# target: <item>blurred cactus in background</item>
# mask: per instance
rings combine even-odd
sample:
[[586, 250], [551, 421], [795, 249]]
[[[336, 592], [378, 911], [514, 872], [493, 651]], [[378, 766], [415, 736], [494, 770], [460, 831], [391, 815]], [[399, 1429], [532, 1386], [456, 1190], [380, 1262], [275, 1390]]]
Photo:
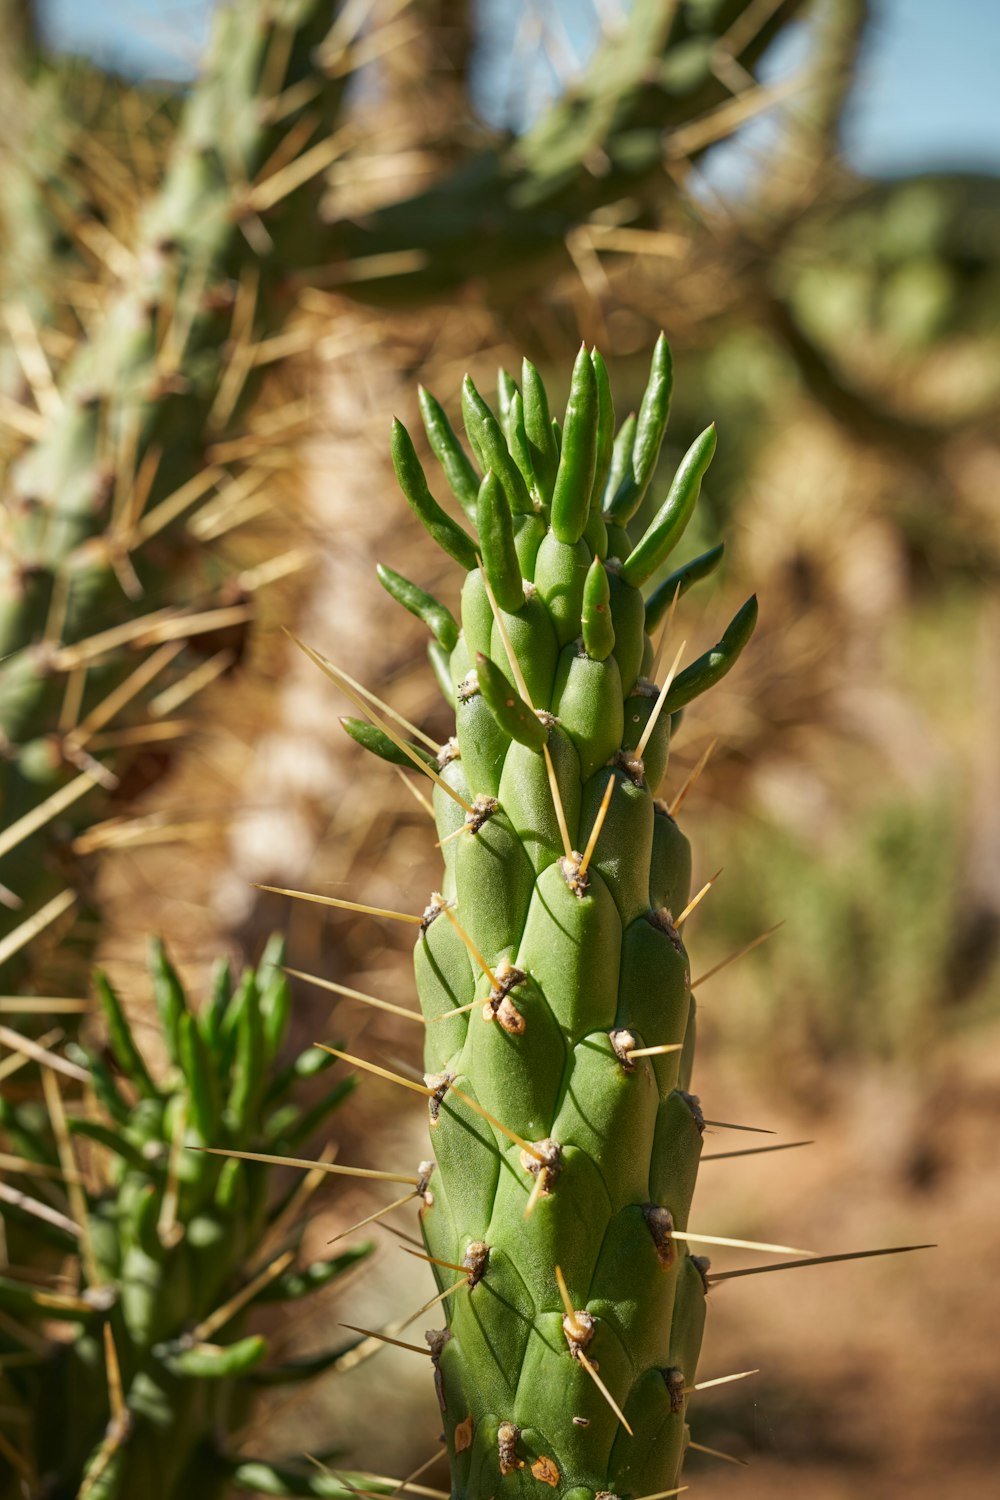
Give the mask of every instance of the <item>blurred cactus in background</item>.
[[5, 532], [0, 591], [0, 802], [7, 827], [0, 843], [0, 879], [9, 896], [0, 923], [0, 972], [30, 935], [73, 900], [58, 860], [71, 807], [86, 797], [91, 820], [101, 793], [115, 790], [123, 750], [172, 733], [142, 708], [198, 663], [186, 647], [203, 640], [216, 670], [232, 662], [252, 606], [251, 581], [228, 578], [205, 544], [240, 519], [239, 505], [273, 480], [273, 465], [297, 425], [294, 411], [262, 433], [244, 423], [260, 372], [276, 354], [264, 341], [281, 329], [295, 305], [295, 273], [316, 261], [319, 239], [317, 206], [323, 169], [340, 148], [332, 133], [348, 71], [326, 73], [342, 54], [319, 51], [329, 31], [331, 6], [312, 0], [220, 12], [204, 73], [187, 101], [162, 186], [142, 211], [134, 249], [120, 248], [120, 270], [97, 322], [53, 383], [27, 302], [13, 303], [24, 326], [38, 411], [28, 411], [36, 435], [6, 474]]
[[[501, 306], [512, 304], [530, 286], [548, 285], [588, 251], [615, 244], [614, 231], [647, 224], [659, 201], [677, 198], [672, 175], [774, 101], [768, 91], [755, 89], [754, 67], [775, 38], [802, 8], [802, 0], [779, 0], [762, 8], [739, 0], [714, 0], [711, 4], [679, 5], [673, 0], [637, 0], [608, 26], [598, 50], [570, 88], [516, 139], [495, 138], [490, 148], [471, 155], [424, 192], [373, 208], [358, 222], [346, 217], [332, 225], [332, 249], [337, 259], [420, 254], [406, 276], [378, 275], [375, 259], [361, 293], [394, 304], [432, 301], [471, 280]], [[727, 68], [739, 76], [746, 98], [734, 101], [724, 75]], [[601, 210], [611, 203], [616, 210], [602, 223]]]

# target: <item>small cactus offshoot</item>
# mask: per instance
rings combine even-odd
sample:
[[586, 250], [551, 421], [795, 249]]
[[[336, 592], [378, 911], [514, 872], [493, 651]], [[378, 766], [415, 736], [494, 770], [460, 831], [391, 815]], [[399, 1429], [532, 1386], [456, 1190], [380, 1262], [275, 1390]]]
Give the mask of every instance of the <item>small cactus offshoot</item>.
[[278, 1067], [291, 1006], [281, 944], [272, 940], [259, 966], [233, 984], [227, 963], [219, 965], [208, 1001], [196, 1015], [161, 946], [153, 944], [150, 972], [171, 1067], [161, 1082], [153, 1078], [116, 992], [101, 973], [95, 979], [108, 1042], [97, 1052], [71, 1042], [64, 1057], [26, 1041], [25, 1061], [41, 1064], [43, 1099], [0, 1100], [3, 1160], [2, 1209], [9, 1265], [0, 1278], [0, 1497], [45, 1496], [55, 1500], [214, 1500], [245, 1480], [245, 1466], [226, 1446], [248, 1420], [255, 1387], [305, 1380], [335, 1365], [355, 1340], [302, 1360], [274, 1360], [266, 1336], [247, 1325], [257, 1307], [304, 1297], [333, 1281], [368, 1252], [363, 1244], [311, 1263], [300, 1263], [304, 1201], [334, 1166], [320, 1162], [313, 1177], [275, 1201], [272, 1169], [254, 1155], [295, 1152], [353, 1087], [347, 1077], [311, 1108], [295, 1100], [302, 1080], [325, 1069], [334, 1059], [314, 1048]]

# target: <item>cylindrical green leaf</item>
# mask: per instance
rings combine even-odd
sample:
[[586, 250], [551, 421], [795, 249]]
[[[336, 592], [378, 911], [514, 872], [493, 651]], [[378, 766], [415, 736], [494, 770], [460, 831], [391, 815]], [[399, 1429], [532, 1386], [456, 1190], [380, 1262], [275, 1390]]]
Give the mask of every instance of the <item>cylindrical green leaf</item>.
[[213, 1196], [214, 1204], [225, 1214], [231, 1217], [246, 1211], [246, 1206], [249, 1200], [248, 1177], [253, 1171], [262, 1172], [266, 1170], [263, 1166], [235, 1158], [229, 1158], [222, 1162]]
[[247, 966], [242, 972], [238, 983], [232, 994], [224, 1014], [221, 1031], [222, 1039], [230, 1044], [235, 1051], [235, 1040], [243, 1010], [250, 1003], [257, 1003], [257, 993], [256, 972]]
[[[340, 716], [340, 723], [350, 737], [363, 748], [392, 764], [412, 769], [414, 762], [383, 730], [369, 721], [347, 716]], [[425, 747], [410, 743], [410, 748], [421, 761], [432, 766], [436, 764], [435, 756]]]
[[590, 356], [595, 375], [598, 407], [596, 464], [591, 497], [591, 509], [600, 508], [611, 465], [615, 439], [615, 413], [609, 374], [606, 363], [596, 347], [591, 349]]
[[610, 588], [606, 571], [600, 559], [595, 557], [586, 577], [582, 611], [582, 636], [587, 656], [596, 661], [603, 661], [611, 654], [615, 643], [615, 633], [610, 610]]
[[603, 493], [603, 509], [606, 517], [610, 503], [631, 467], [632, 453], [635, 442], [637, 423], [637, 416], [633, 411], [624, 420], [614, 440], [611, 461]]
[[335, 1111], [347, 1099], [357, 1086], [358, 1080], [355, 1075], [350, 1075], [342, 1080], [327, 1094], [322, 1097], [311, 1109], [305, 1111], [297, 1124], [289, 1130], [286, 1137], [290, 1145], [294, 1147], [313, 1138], [331, 1113]]
[[721, 561], [724, 551], [724, 543], [720, 543], [678, 568], [659, 584], [646, 601], [645, 612], [645, 628], [647, 634], [651, 634], [663, 620], [675, 597], [680, 598], [697, 582], [710, 575]]
[[115, 1075], [103, 1056], [74, 1042], [66, 1042], [65, 1054], [69, 1060], [87, 1068], [95, 1095], [103, 1111], [119, 1125], [129, 1123], [132, 1116], [132, 1106], [122, 1095]]
[[508, 439], [511, 453], [529, 489], [533, 502], [540, 508], [544, 502], [543, 493], [535, 470], [534, 457], [527, 435], [524, 420], [523, 400], [520, 391], [514, 390], [507, 419]]
[[452, 492], [470, 519], [474, 522], [479, 483], [479, 477], [439, 402], [425, 387], [419, 386], [418, 399], [423, 422], [430, 447], [441, 466]]
[[498, 408], [500, 423], [509, 444], [510, 444], [510, 413], [514, 396], [518, 394], [518, 388], [515, 380], [503, 367], [499, 367], [497, 374], [497, 386]]
[[172, 1061], [180, 1064], [180, 1018], [187, 1013], [187, 1003], [178, 975], [169, 961], [162, 943], [157, 937], [151, 940], [149, 964], [152, 980], [154, 997], [161, 1022], [165, 1042]]
[[103, 971], [94, 970], [94, 984], [107, 1026], [112, 1051], [123, 1072], [141, 1094], [154, 1099], [158, 1092], [135, 1041], [121, 1002]]
[[290, 1134], [301, 1120], [303, 1111], [299, 1105], [292, 1103], [284, 1105], [269, 1115], [264, 1124], [263, 1135], [269, 1149], [273, 1149], [276, 1143], [288, 1141]]
[[225, 1346], [201, 1344], [190, 1348], [173, 1350], [162, 1355], [163, 1363], [174, 1376], [195, 1379], [220, 1379], [237, 1377], [247, 1373], [262, 1361], [268, 1350], [267, 1339], [260, 1335], [252, 1335]]
[[660, 567], [681, 537], [694, 511], [703, 478], [713, 457], [716, 446], [716, 433], [714, 424], [699, 435], [682, 459], [665, 500], [641, 539], [622, 565], [622, 578], [638, 588]]
[[522, 365], [522, 394], [525, 430], [531, 450], [534, 470], [539, 486], [542, 500], [546, 505], [550, 502], [559, 460], [559, 452], [554, 433], [544, 385], [536, 367], [526, 358]]
[[274, 1060], [284, 1040], [291, 1012], [291, 993], [288, 978], [283, 969], [286, 953], [286, 942], [283, 934], [275, 933], [268, 939], [258, 965], [257, 974], [261, 1013], [264, 1025], [265, 1043], [270, 1061]]
[[504, 434], [496, 418], [477, 390], [470, 377], [466, 375], [462, 389], [462, 410], [466, 431], [483, 471], [493, 470], [505, 490], [511, 513], [531, 513], [533, 508], [526, 484], [510, 453]]
[[214, 1047], [220, 1035], [225, 1014], [232, 993], [233, 985], [231, 966], [227, 958], [223, 957], [216, 960], [212, 969], [209, 1000], [199, 1015], [203, 1033], [210, 1047]]
[[598, 390], [595, 369], [585, 346], [581, 346], [573, 371], [563, 427], [562, 449], [552, 498], [551, 521], [552, 531], [560, 542], [571, 545], [579, 541], [587, 524], [596, 469], [598, 436]]
[[756, 596], [751, 596], [730, 623], [718, 644], [700, 657], [676, 677], [667, 696], [663, 711], [672, 714], [721, 680], [736, 662], [751, 636], [757, 622], [758, 608]]
[[178, 1033], [179, 1060], [188, 1089], [189, 1122], [205, 1142], [211, 1143], [217, 1132], [220, 1114], [219, 1084], [212, 1056], [205, 1045], [195, 1019], [189, 1012], [180, 1017]]
[[21, 1318], [37, 1317], [46, 1320], [58, 1319], [78, 1323], [88, 1323], [100, 1316], [98, 1309], [78, 1302], [76, 1298], [68, 1297], [64, 1298], [45, 1289], [0, 1274], [0, 1309]]
[[292, 1385], [313, 1379], [328, 1370], [333, 1368], [363, 1341], [360, 1335], [332, 1349], [271, 1365], [255, 1371], [251, 1382], [256, 1386]]
[[548, 732], [537, 716], [490, 658], [479, 652], [477, 656], [477, 675], [481, 694], [502, 729], [512, 738], [540, 753], [547, 741]]
[[357, 1500], [358, 1489], [364, 1484], [370, 1492], [373, 1482], [364, 1475], [348, 1476], [343, 1482], [334, 1475], [271, 1464], [258, 1460], [231, 1461], [229, 1479], [235, 1489], [271, 1497], [304, 1497], [313, 1500]]
[[524, 589], [515, 545], [512, 518], [505, 491], [499, 479], [492, 470], [488, 470], [480, 487], [477, 511], [477, 520], [484, 571], [500, 608], [515, 613], [524, 603]]
[[629, 465], [605, 509], [606, 518], [624, 526], [639, 509], [655, 471], [669, 414], [673, 380], [671, 352], [665, 336], [661, 332], [653, 353], [648, 383], [641, 402]]
[[386, 566], [378, 564], [376, 570], [380, 583], [393, 598], [413, 615], [422, 620], [446, 652], [453, 650], [458, 638], [458, 625], [450, 611], [432, 595]]
[[277, 1277], [266, 1285], [254, 1300], [261, 1303], [281, 1302], [299, 1299], [325, 1286], [352, 1268], [371, 1254], [373, 1247], [372, 1241], [366, 1241], [347, 1250], [332, 1258], [315, 1262], [301, 1270], [291, 1270]]
[[430, 493], [423, 470], [407, 430], [398, 419], [393, 419], [391, 448], [393, 465], [399, 485], [412, 509], [430, 535], [446, 553], [467, 570], [475, 566], [476, 545], [465, 531], [446, 514]]
[[252, 1124], [255, 1108], [262, 1095], [265, 1082], [265, 1053], [263, 1019], [261, 1015], [258, 989], [255, 983], [247, 990], [237, 1025], [236, 1045], [227, 1109], [228, 1123], [237, 1135], [242, 1135]]
[[281, 1099], [298, 1080], [315, 1077], [333, 1067], [337, 1061], [335, 1057], [319, 1048], [312, 1046], [303, 1051], [294, 1059], [279, 1070], [269, 1083], [265, 1096], [265, 1103]]
[[94, 1141], [106, 1150], [118, 1156], [132, 1167], [148, 1176], [151, 1165], [134, 1142], [126, 1138], [123, 1132], [99, 1121], [81, 1117], [67, 1116], [67, 1125], [72, 1134]]

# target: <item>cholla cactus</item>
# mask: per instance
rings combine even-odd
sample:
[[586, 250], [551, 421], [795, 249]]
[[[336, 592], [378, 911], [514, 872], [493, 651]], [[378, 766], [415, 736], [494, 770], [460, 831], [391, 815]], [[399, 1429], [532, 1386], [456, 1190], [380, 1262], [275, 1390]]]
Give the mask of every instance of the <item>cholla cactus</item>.
[[[767, 1267], [818, 1263], [790, 1247], [715, 1236], [688, 1215], [707, 1120], [691, 1088], [696, 1006], [682, 926], [708, 885], [691, 900], [689, 843], [656, 792], [666, 770], [670, 725], [687, 704], [730, 670], [753, 631], [757, 603], [748, 599], [715, 647], [679, 671], [682, 648], [665, 674], [651, 636], [669, 624], [674, 601], [720, 561], [721, 546], [660, 577], [690, 519], [716, 444], [712, 426], [693, 441], [660, 505], [634, 544], [626, 528], [642, 504], [656, 468], [672, 391], [670, 351], [661, 337], [640, 410], [615, 431], [608, 374], [598, 352], [579, 351], [563, 425], [552, 421], [539, 373], [526, 361], [521, 386], [501, 375], [499, 420], [467, 379], [461, 396], [466, 431], [484, 477], [476, 471], [433, 395], [420, 393], [427, 438], [476, 537], [436, 503], [406, 428], [395, 423], [392, 448], [400, 487], [429, 534], [466, 570], [459, 623], [446, 606], [400, 574], [381, 568], [385, 589], [431, 628], [430, 656], [456, 716], [456, 734], [438, 754], [406, 741], [324, 656], [306, 649], [366, 715], [343, 722], [356, 741], [395, 764], [413, 763], [435, 780], [434, 809], [446, 870], [423, 915], [385, 912], [420, 924], [414, 964], [426, 1039], [424, 1085], [396, 1076], [428, 1099], [434, 1158], [410, 1176], [447, 1326], [426, 1332], [442, 1408], [455, 1500], [555, 1493], [583, 1500], [675, 1494], [685, 1450], [709, 1284], [749, 1270], [711, 1272], [700, 1250], [713, 1244], [796, 1257]], [[353, 903], [318, 894], [307, 899], [350, 908]], [[385, 1067], [346, 1057], [387, 1077]]]
[[[452, 1456], [456, 1495], [536, 1492], [539, 1481], [558, 1490], [644, 1494], [675, 1485], [685, 1442], [685, 1410], [701, 1343], [707, 1274], [686, 1233], [705, 1120], [690, 1089], [694, 1006], [683, 939], [691, 866], [688, 842], [655, 794], [666, 768], [670, 717], [730, 669], [753, 630], [757, 605], [749, 600], [713, 651], [656, 687], [652, 634], [677, 594], [717, 562], [721, 549], [665, 580], [646, 604], [640, 590], [660, 569], [688, 523], [716, 444], [713, 427], [696, 439], [643, 538], [633, 547], [624, 528], [641, 505], [656, 467], [671, 396], [671, 355], [661, 337], [640, 413], [625, 422], [616, 442], [608, 374], [596, 351], [578, 357], [562, 432], [550, 419], [541, 381], [525, 363], [522, 389], [506, 385], [502, 426], [467, 379], [462, 393], [466, 429], [486, 477], [480, 484], [465, 464], [457, 490], [478, 530], [478, 542], [436, 517], [410, 440], [400, 425], [393, 436], [397, 473], [408, 500], [469, 569], [448, 666], [457, 704], [456, 740], [445, 750], [435, 802], [447, 860], [443, 887], [426, 912], [415, 963], [428, 1040], [426, 1060], [435, 1158], [421, 1216], [428, 1249], [441, 1264], [442, 1286], [459, 1280], [446, 1331], [431, 1338]], [[424, 394], [430, 443], [452, 475], [459, 451], [435, 402]]]
[[[2, 1204], [10, 1261], [33, 1267], [34, 1280], [7, 1270], [0, 1279], [0, 1496], [106, 1500], [209, 1500], [241, 1482], [242, 1463], [227, 1452], [227, 1442], [247, 1420], [254, 1384], [303, 1380], [334, 1364], [344, 1348], [286, 1364], [268, 1362], [269, 1339], [246, 1328], [247, 1313], [261, 1304], [299, 1298], [330, 1283], [367, 1252], [363, 1245], [308, 1265], [296, 1264], [303, 1225], [301, 1185], [275, 1203], [269, 1167], [252, 1159], [253, 1152], [291, 1150], [311, 1136], [352, 1087], [347, 1078], [310, 1109], [295, 1102], [296, 1083], [333, 1060], [315, 1047], [277, 1069], [291, 1004], [280, 943], [271, 942], [257, 971], [248, 970], [234, 988], [227, 964], [219, 966], [208, 1002], [196, 1016], [159, 944], [152, 951], [153, 986], [171, 1065], [164, 1082], [156, 1082], [135, 1041], [117, 994], [101, 974], [95, 979], [109, 1039], [101, 1053], [70, 1046], [70, 1060], [42, 1052], [48, 1119], [38, 1105], [0, 1102], [5, 1174]], [[56, 1080], [67, 1075], [94, 1091], [98, 1110], [63, 1105]], [[47, 1286], [36, 1280], [40, 1269], [74, 1255], [76, 1269]], [[49, 1342], [41, 1335], [51, 1319], [75, 1328], [73, 1335]], [[252, 1156], [224, 1158], [197, 1148], [210, 1146]]]

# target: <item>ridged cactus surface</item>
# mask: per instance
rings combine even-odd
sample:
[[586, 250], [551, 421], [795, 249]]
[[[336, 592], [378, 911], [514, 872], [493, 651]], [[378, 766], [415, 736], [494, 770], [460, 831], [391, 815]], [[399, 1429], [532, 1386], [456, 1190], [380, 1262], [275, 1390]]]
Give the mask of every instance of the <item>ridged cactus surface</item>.
[[[526, 362], [521, 387], [503, 376], [498, 419], [467, 379], [463, 391], [464, 424], [484, 478], [480, 479], [433, 397], [421, 395], [429, 441], [476, 533], [459, 526], [433, 501], [409, 435], [397, 422], [392, 441], [398, 478], [410, 504], [443, 547], [467, 569], [459, 624], [440, 603], [386, 568], [381, 581], [435, 631], [431, 655], [456, 709], [456, 735], [441, 754], [434, 800], [446, 871], [424, 918], [414, 960], [425, 1029], [433, 1166], [426, 1178], [421, 1222], [447, 1309], [447, 1327], [429, 1334], [458, 1500], [520, 1495], [648, 1495], [676, 1485], [686, 1441], [685, 1413], [703, 1332], [707, 1266], [684, 1241], [705, 1121], [690, 1089], [695, 1010], [680, 923], [689, 897], [691, 858], [687, 840], [656, 794], [667, 764], [670, 717], [729, 669], [752, 630], [757, 607], [748, 601], [716, 648], [671, 678], [655, 665], [652, 637], [678, 594], [717, 563], [721, 547], [660, 582], [647, 603], [641, 589], [657, 576], [689, 520], [716, 441], [711, 427], [695, 441], [643, 536], [633, 547], [625, 528], [644, 498], [656, 467], [670, 400], [671, 354], [660, 338], [642, 408], [616, 431], [607, 372], [597, 351], [580, 350], [563, 425], [552, 422], [539, 374]], [[348, 720], [355, 737], [390, 757], [400, 752], [379, 730]]]
[[[299, 1262], [306, 1193], [294, 1183], [292, 1198], [275, 1201], [272, 1170], [240, 1152], [289, 1151], [308, 1138], [351, 1089], [350, 1078], [327, 1092], [313, 1109], [295, 1098], [301, 1079], [333, 1061], [315, 1048], [279, 1067], [291, 1004], [280, 944], [271, 943], [258, 970], [248, 970], [234, 986], [223, 963], [207, 1004], [196, 1015], [162, 948], [154, 944], [151, 975], [171, 1067], [157, 1082], [141, 1052], [118, 997], [103, 975], [96, 980], [109, 1041], [93, 1052], [71, 1043], [68, 1059], [43, 1053], [44, 1100], [0, 1098], [0, 1135], [5, 1176], [1, 1205], [8, 1263], [0, 1280], [0, 1497], [66, 1500], [214, 1500], [245, 1484], [245, 1465], [229, 1451], [250, 1415], [254, 1386], [305, 1380], [336, 1363], [344, 1347], [300, 1361], [269, 1362], [270, 1339], [247, 1327], [247, 1314], [262, 1304], [299, 1299], [331, 1282], [367, 1252], [363, 1245], [309, 1264]], [[272, 1493], [293, 1493], [266, 1464], [258, 1461], [253, 1473], [272, 1476]], [[92, 1091], [92, 1099], [59, 1099], [82, 1084]], [[197, 1149], [208, 1146], [234, 1154], [226, 1158]]]

